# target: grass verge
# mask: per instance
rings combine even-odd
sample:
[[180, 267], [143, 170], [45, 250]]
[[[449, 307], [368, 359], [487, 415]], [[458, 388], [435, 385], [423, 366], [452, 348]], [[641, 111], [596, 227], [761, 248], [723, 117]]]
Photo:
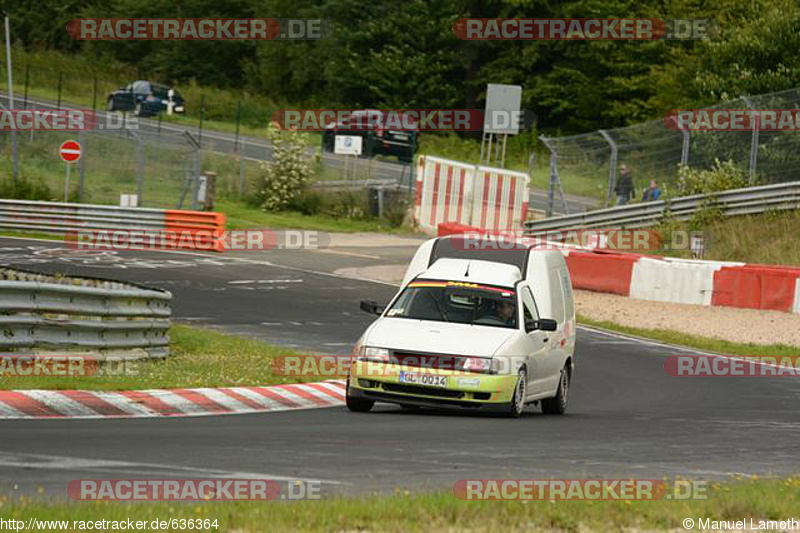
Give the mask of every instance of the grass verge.
[[311, 230], [351, 233], [356, 232], [375, 232], [405, 234], [413, 233], [411, 229], [403, 226], [399, 227], [392, 226], [386, 219], [369, 219], [363, 220], [344, 218], [335, 218], [323, 215], [305, 215], [301, 213], [292, 211], [274, 212], [266, 212], [245, 206], [238, 202], [222, 201], [217, 203], [217, 210], [226, 213], [226, 228], [234, 230], [238, 229], [257, 228]]
[[721, 483], [709, 483], [706, 499], [638, 501], [461, 501], [449, 491], [420, 494], [398, 493], [392, 496], [374, 496], [348, 499], [338, 498], [281, 504], [276, 502], [254, 502], [186, 504], [164, 503], [122, 505], [116, 502], [43, 504], [25, 499], [0, 498], [0, 509], [5, 518], [27, 521], [31, 516], [41, 520], [69, 520], [71, 526], [61, 530], [73, 531], [72, 520], [138, 520], [145, 521], [189, 518], [217, 520], [219, 531], [263, 532], [267, 523], [270, 531], [371, 531], [375, 532], [492, 531], [595, 531], [599, 532], [629, 530], [682, 530], [683, 519], [692, 518], [696, 527], [700, 520], [752, 520], [770, 519], [779, 521], [791, 518], [800, 504], [800, 475], [781, 479], [736, 479]]
[[[800, 247], [795, 236], [800, 235], [800, 210], [767, 212], [763, 214], [713, 219], [703, 224], [694, 224], [690, 221], [684, 222], [673, 222], [658, 228], [665, 238], [665, 242], [669, 243], [672, 231], [701, 231], [705, 241], [705, 250], [704, 259], [722, 261], [739, 261], [758, 264], [775, 265], [800, 266]], [[657, 254], [687, 258], [691, 257], [691, 250], [659, 250]]]
[[797, 357], [799, 348], [781, 344], [767, 345], [760, 345], [749, 343], [739, 343], [688, 334], [671, 330], [637, 328], [621, 325], [613, 322], [595, 320], [580, 314], [576, 314], [579, 324], [650, 339], [666, 343], [684, 346], [700, 350], [729, 355], [748, 356]]
[[170, 331], [172, 356], [162, 360], [147, 360], [101, 366], [105, 371], [92, 376], [7, 376], [0, 379], [0, 389], [103, 390], [134, 390], [168, 388], [218, 387], [268, 385], [320, 380], [313, 377], [287, 377], [274, 374], [271, 367], [272, 359], [277, 356], [294, 355], [298, 352], [261, 341], [185, 325], [173, 325]]

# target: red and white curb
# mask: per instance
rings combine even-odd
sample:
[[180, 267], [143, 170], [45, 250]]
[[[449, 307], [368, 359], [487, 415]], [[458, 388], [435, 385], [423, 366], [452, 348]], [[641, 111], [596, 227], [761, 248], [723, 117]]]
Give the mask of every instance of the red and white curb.
[[24, 390], [0, 391], [0, 419], [121, 418], [183, 417], [231, 414], [241, 414], [332, 407], [342, 405], [345, 399], [345, 383], [342, 379], [312, 383], [279, 385], [266, 387], [238, 387], [128, 391], [40, 390]]

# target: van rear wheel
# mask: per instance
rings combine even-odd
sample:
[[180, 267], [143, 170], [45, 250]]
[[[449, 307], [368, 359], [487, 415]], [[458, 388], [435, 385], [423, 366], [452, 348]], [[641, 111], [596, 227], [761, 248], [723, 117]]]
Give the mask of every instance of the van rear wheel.
[[562, 369], [557, 392], [555, 397], [545, 399], [541, 401], [541, 405], [543, 413], [561, 415], [566, 412], [568, 404], [568, 399], [570, 376], [568, 369], [566, 367]]

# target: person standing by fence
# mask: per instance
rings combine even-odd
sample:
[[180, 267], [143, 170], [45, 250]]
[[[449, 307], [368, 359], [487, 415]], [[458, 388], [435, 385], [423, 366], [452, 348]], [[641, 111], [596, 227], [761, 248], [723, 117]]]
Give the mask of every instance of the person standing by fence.
[[620, 174], [619, 179], [615, 187], [615, 191], [617, 195], [617, 205], [625, 205], [634, 196], [634, 186], [630, 171], [627, 165], [624, 164], [620, 166]]

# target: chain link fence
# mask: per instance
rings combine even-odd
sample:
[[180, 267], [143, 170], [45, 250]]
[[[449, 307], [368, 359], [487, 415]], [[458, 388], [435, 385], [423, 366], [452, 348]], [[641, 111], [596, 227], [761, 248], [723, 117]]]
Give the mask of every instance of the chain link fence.
[[[677, 191], [678, 170], [681, 163], [693, 168], [708, 169], [714, 165], [715, 160], [732, 161], [746, 174], [751, 185], [763, 185], [797, 180], [800, 175], [800, 131], [679, 131], [668, 128], [664, 120], [655, 120], [626, 127], [556, 138], [540, 137], [550, 153], [550, 213], [557, 202], [563, 202], [563, 190], [588, 197], [596, 198], [606, 206], [613, 205], [615, 197], [614, 190], [619, 174], [620, 165], [625, 164], [630, 168], [638, 198], [651, 180], [656, 180], [664, 197], [673, 196]], [[800, 109], [800, 88], [728, 101], [706, 109], [756, 110], [777, 109]]]
[[[246, 94], [237, 99], [229, 91], [215, 90], [213, 95], [206, 95], [201, 88], [191, 84], [178, 88], [185, 99], [186, 114], [168, 117], [163, 113], [151, 118], [138, 118], [129, 113], [107, 111], [109, 95], [143, 76], [137, 69], [117, 64], [101, 65], [88, 62], [67, 67], [47, 55], [17, 50], [14, 62], [14, 109], [90, 109], [98, 116], [98, 128], [81, 132], [30, 131], [16, 133], [19, 175], [45, 184], [52, 192], [50, 200], [65, 200], [65, 166], [57, 152], [63, 140], [78, 140], [82, 146], [82, 159], [72, 166], [67, 198], [71, 201], [101, 204], [118, 204], [122, 194], [137, 194], [142, 207], [193, 208], [192, 178], [208, 171], [216, 173], [216, 194], [218, 199], [245, 200], [257, 192], [262, 161], [271, 160], [272, 150], [268, 140], [258, 138], [258, 132], [267, 126], [277, 106], [260, 97]], [[414, 183], [412, 166], [370, 159], [353, 160], [348, 157], [325, 154], [315, 158], [318, 191], [332, 191], [398, 187], [411, 192]], [[13, 175], [12, 132], [0, 130], [0, 148], [6, 157], [0, 158], [0, 168], [5, 176]], [[10, 108], [5, 73], [5, 61], [0, 60], [0, 106]], [[319, 140], [312, 134], [310, 155], [319, 151]]]
[[[122, 194], [136, 194], [141, 207], [178, 208], [196, 208], [192, 193], [196, 184], [193, 178], [208, 170], [217, 173], [217, 197], [239, 197], [253, 187], [258, 175], [260, 161], [228, 155], [222, 155], [201, 147], [192, 133], [169, 131], [144, 131], [129, 122], [126, 126], [114, 129], [79, 131], [28, 131], [16, 133], [20, 176], [28, 183], [45, 184], [49, 198], [37, 198], [44, 200], [56, 200], [100, 204], [119, 204]], [[63, 142], [70, 139], [80, 142], [82, 154], [79, 161], [71, 165], [68, 184], [66, 165], [60, 158], [59, 148]], [[0, 132], [0, 146], [10, 155], [11, 131]], [[0, 162], [4, 175], [10, 177], [12, 173], [12, 159], [8, 156]], [[6, 100], [0, 97], [0, 105], [6, 105]]]

